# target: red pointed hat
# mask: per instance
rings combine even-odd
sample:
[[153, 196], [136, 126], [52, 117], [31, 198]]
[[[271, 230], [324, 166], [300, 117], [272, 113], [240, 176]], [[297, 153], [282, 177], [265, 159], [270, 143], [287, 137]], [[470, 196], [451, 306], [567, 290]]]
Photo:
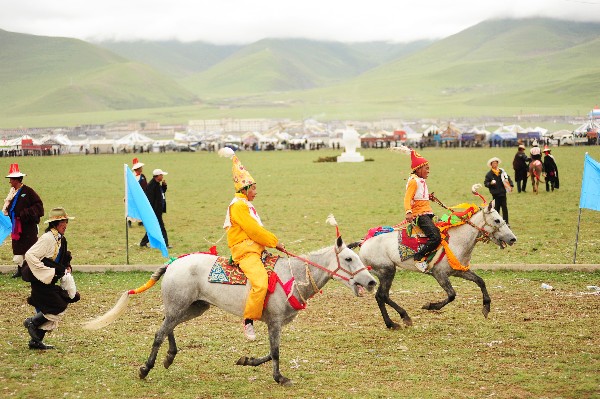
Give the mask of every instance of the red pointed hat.
[[390, 147], [390, 150], [408, 155], [410, 154], [411, 158], [411, 172], [413, 172], [420, 167], [428, 164], [428, 161], [413, 149], [410, 148], [403, 145], [401, 145], [394, 147]]
[[19, 165], [16, 163], [12, 164], [11, 163], [9, 170], [9, 174], [5, 177], [8, 178], [14, 178], [26, 176], [26, 174], [21, 173], [19, 169]]

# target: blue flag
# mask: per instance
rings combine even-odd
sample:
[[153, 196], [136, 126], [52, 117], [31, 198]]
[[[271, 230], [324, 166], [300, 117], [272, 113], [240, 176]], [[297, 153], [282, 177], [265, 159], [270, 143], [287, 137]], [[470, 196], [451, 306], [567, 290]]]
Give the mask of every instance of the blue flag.
[[143, 224], [148, 236], [150, 247], [160, 249], [163, 256], [168, 258], [169, 256], [166, 244], [164, 240], [158, 220], [152, 208], [146, 195], [127, 164], [124, 165], [125, 173], [126, 199], [126, 216], [142, 220]]
[[1, 244], [12, 231], [12, 225], [11, 221], [9, 217], [0, 212], [0, 242]]
[[580, 199], [579, 207], [600, 211], [600, 164], [592, 158], [586, 153], [585, 156], [584, 167]]

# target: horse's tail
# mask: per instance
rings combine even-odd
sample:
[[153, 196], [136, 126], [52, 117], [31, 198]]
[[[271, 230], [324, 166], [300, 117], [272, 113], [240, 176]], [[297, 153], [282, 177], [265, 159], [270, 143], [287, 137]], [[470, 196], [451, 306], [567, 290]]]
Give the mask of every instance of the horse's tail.
[[347, 246], [349, 249], [353, 249], [362, 245], [363, 241], [364, 240], [359, 240], [361, 241], [358, 241], [347, 244]]
[[123, 293], [112, 309], [105, 313], [105, 314], [85, 323], [83, 326], [84, 329], [93, 330], [97, 330], [105, 327], [111, 324], [119, 318], [126, 310], [129, 300], [129, 296], [143, 292], [152, 287], [161, 277], [166, 271], [168, 265], [163, 265], [156, 270], [145, 284], [135, 289], [129, 290]]

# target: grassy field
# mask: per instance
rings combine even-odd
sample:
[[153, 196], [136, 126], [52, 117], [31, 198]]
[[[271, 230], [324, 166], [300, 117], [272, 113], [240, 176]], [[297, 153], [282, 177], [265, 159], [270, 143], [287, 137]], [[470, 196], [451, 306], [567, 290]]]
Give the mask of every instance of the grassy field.
[[[269, 351], [265, 326], [257, 323], [258, 341], [246, 343], [237, 318], [217, 309], [178, 327], [175, 331], [180, 351], [169, 371], [161, 367], [166, 347], [161, 348], [156, 366], [143, 382], [136, 373], [146, 359], [163, 315], [159, 286], [132, 298], [128, 311], [113, 326], [94, 332], [82, 330], [80, 324], [109, 310], [122, 292], [145, 283], [151, 273], [80, 273], [82, 264], [123, 264], [125, 260], [125, 226], [123, 204], [123, 163], [131, 161], [132, 156], [86, 156], [18, 159], [27, 181], [43, 198], [47, 209], [60, 204], [75, 216], [67, 231], [81, 301], [71, 306], [61, 327], [45, 339], [58, 349], [44, 353], [27, 350], [28, 335], [21, 323], [33, 310], [25, 303], [30, 289], [21, 281], [0, 274], [0, 294], [4, 308], [0, 322], [0, 396], [20, 398], [368, 398], [600, 398], [600, 340], [596, 334], [600, 296], [587, 289], [587, 285], [600, 285], [600, 272], [543, 272], [481, 271], [492, 297], [492, 309], [488, 320], [481, 315], [481, 292], [472, 282], [453, 280], [458, 298], [440, 312], [421, 311], [421, 306], [446, 295], [431, 277], [409, 272], [398, 273], [390, 295], [410, 313], [415, 326], [397, 331], [386, 330], [372, 295], [357, 299], [339, 283], [330, 283], [282, 334], [281, 371], [296, 384], [290, 388], [281, 388], [273, 381], [270, 363], [253, 369], [233, 365], [240, 356], [262, 356]], [[382, 150], [361, 152], [373, 161], [360, 164], [316, 163], [316, 159], [336, 152], [239, 153], [240, 158], [259, 183], [256, 204], [265, 223], [297, 254], [330, 245], [336, 234], [323, 220], [333, 212], [347, 241], [359, 240], [371, 226], [399, 223], [402, 213], [401, 204], [409, 162], [406, 156]], [[562, 188], [555, 193], [510, 194], [511, 225], [520, 242], [502, 252], [494, 246], [478, 244], [473, 263], [572, 263], [584, 151], [600, 160], [600, 148], [554, 148], [561, 175]], [[201, 250], [215, 242], [221, 254], [228, 254], [221, 227], [225, 209], [232, 196], [231, 163], [213, 153], [143, 154], [147, 172], [158, 167], [169, 172], [167, 227], [174, 255]], [[448, 205], [475, 200], [470, 191], [471, 184], [482, 181], [490, 156], [499, 156], [509, 167], [513, 149], [427, 149], [421, 152], [432, 164], [429, 187]], [[583, 210], [578, 263], [598, 263], [598, 230], [600, 213]], [[143, 229], [135, 227], [130, 230], [130, 263], [159, 264], [164, 260], [157, 250], [138, 247]], [[0, 263], [10, 264], [10, 243], [0, 246]], [[554, 292], [539, 288], [543, 281], [557, 288]], [[12, 159], [3, 159], [5, 170]]]
[[[339, 155], [339, 151], [315, 152], [240, 152], [239, 157], [258, 182], [258, 195], [254, 202], [265, 224], [295, 253], [303, 253], [331, 244], [335, 233], [324, 221], [330, 212], [336, 216], [343, 236], [348, 243], [363, 238], [369, 228], [400, 223], [403, 213], [402, 204], [406, 179], [409, 169], [409, 157], [384, 150], [369, 150], [361, 152], [372, 162], [345, 164], [315, 162], [319, 157]], [[126, 234], [124, 212], [123, 163], [131, 164], [132, 155], [90, 155], [82, 156], [3, 158], [0, 169], [7, 171], [10, 162], [19, 162], [22, 171], [28, 175], [23, 182], [34, 188], [43, 199], [46, 211], [60, 204], [76, 217], [66, 231], [75, 264], [126, 264]], [[490, 245], [477, 245], [472, 263], [539, 263], [572, 264], [578, 217], [578, 208], [584, 154], [587, 150], [594, 159], [600, 159], [600, 147], [560, 147], [553, 149], [560, 171], [561, 189], [553, 192], [510, 194], [508, 201], [511, 226], [518, 238], [517, 244], [502, 251]], [[206, 249], [215, 243], [220, 253], [228, 253], [222, 225], [226, 208], [232, 197], [231, 162], [212, 153], [188, 153], [145, 154], [139, 158], [146, 164], [145, 170], [147, 177], [155, 167], [168, 171], [167, 213], [164, 217], [172, 248], [170, 255], [177, 255]], [[487, 170], [486, 161], [494, 155], [504, 160], [502, 165], [512, 172], [513, 149], [432, 149], [423, 149], [422, 155], [430, 160], [432, 170], [428, 183], [431, 191], [447, 206], [479, 200], [470, 193], [471, 185], [482, 181]], [[578, 263], [600, 263], [598, 251], [600, 212], [583, 209], [579, 234]], [[129, 230], [129, 259], [131, 264], [161, 264], [164, 260], [157, 250], [140, 248], [138, 244], [145, 231], [142, 227], [135, 226]], [[0, 264], [10, 264], [13, 257], [8, 239], [0, 248]], [[434, 205], [434, 209], [440, 216], [444, 210]], [[490, 199], [486, 188], [481, 192]]]
[[[451, 398], [600, 398], [600, 341], [597, 330], [600, 296], [586, 289], [586, 284], [600, 285], [600, 273], [481, 271], [492, 296], [492, 310], [487, 320], [481, 314], [481, 294], [474, 284], [461, 280], [454, 281], [458, 295], [456, 301], [439, 312], [424, 311], [419, 307], [434, 299], [439, 300], [445, 295], [432, 278], [418, 273], [400, 272], [394, 283], [391, 294], [411, 315], [415, 326], [394, 331], [385, 328], [372, 295], [357, 299], [339, 283], [330, 283], [283, 332], [281, 347], [281, 372], [295, 382], [291, 388], [280, 387], [273, 381], [271, 364], [253, 368], [233, 365], [240, 356], [262, 356], [268, 352], [267, 331], [262, 323], [257, 324], [258, 340], [249, 344], [243, 336], [238, 319], [217, 309], [179, 326], [175, 331], [180, 352], [169, 370], [162, 367], [167, 345], [162, 347], [155, 367], [143, 382], [137, 376], [139, 367], [145, 362], [162, 318], [159, 286], [132, 298], [127, 312], [110, 327], [97, 331], [82, 330], [79, 324], [108, 310], [124, 290], [140, 285], [148, 279], [149, 273], [74, 274], [83, 300], [70, 306], [63, 325], [44, 340], [58, 348], [45, 353], [27, 350], [28, 335], [21, 323], [32, 311], [25, 301], [29, 291], [25, 284], [6, 275], [0, 276], [0, 294], [3, 299], [0, 350], [0, 397], [33, 399], [54, 397], [77, 398]], [[540, 289], [541, 282], [551, 283], [557, 290], [549, 291]]]

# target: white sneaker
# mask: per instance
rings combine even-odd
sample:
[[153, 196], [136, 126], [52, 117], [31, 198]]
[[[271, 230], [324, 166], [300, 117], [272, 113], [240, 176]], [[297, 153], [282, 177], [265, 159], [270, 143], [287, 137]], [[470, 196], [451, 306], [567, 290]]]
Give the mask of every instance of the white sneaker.
[[423, 260], [415, 262], [415, 267], [420, 271], [424, 273], [426, 273], [428, 270], [429, 266], [426, 260]]
[[247, 323], [249, 324], [244, 324], [243, 327], [244, 333], [246, 337], [249, 341], [252, 341], [256, 339], [256, 336], [254, 328], [252, 323]]

